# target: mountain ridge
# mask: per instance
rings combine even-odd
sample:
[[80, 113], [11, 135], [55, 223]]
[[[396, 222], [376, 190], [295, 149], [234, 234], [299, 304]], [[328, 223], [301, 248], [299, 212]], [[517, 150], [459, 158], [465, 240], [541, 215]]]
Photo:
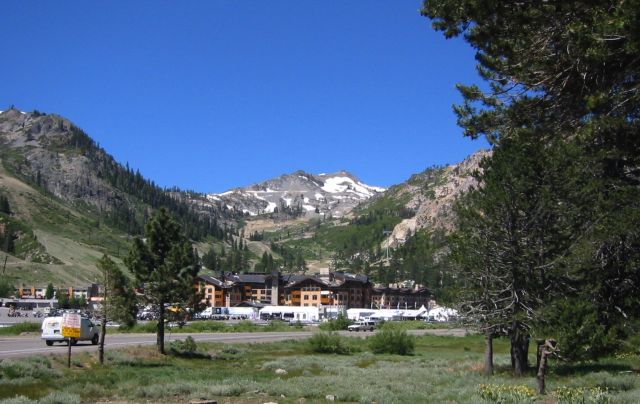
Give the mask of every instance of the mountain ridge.
[[[16, 268], [32, 268], [42, 274], [51, 268], [53, 272], [42, 279], [60, 278], [67, 282], [78, 277], [79, 269], [86, 272], [85, 280], [95, 275], [95, 261], [104, 251], [121, 258], [130, 235], [141, 234], [145, 221], [155, 208], [169, 204], [188, 236], [197, 243], [201, 254], [216, 248], [220, 253], [243, 239], [250, 251], [243, 261], [247, 266], [232, 270], [251, 271], [262, 253], [274, 254], [275, 259], [302, 255], [311, 262], [308, 268], [316, 271], [341, 262], [349, 265], [379, 262], [386, 247], [396, 249], [408, 238], [423, 230], [451, 229], [455, 219], [452, 215], [453, 203], [459, 194], [476, 184], [471, 174], [488, 151], [477, 152], [458, 164], [431, 168], [387, 189], [366, 184], [346, 169], [330, 173], [313, 174], [299, 170], [218, 194], [183, 191], [177, 188], [163, 189], [119, 163], [71, 121], [58, 115], [19, 111], [12, 108], [0, 113], [0, 159], [6, 176], [0, 176], [0, 192], [16, 192], [19, 188], [10, 184], [11, 176], [31, 189], [27, 196], [34, 201], [17, 210], [20, 218], [33, 225], [33, 240], [43, 243], [37, 254], [47, 260], [46, 252], [50, 253], [52, 265], [32, 262], [29, 253], [9, 263]], [[75, 250], [87, 258], [80, 266], [74, 259]], [[26, 272], [14, 271], [15, 279], [32, 279], [36, 273], [21, 278]], [[22, 203], [24, 196], [17, 193], [10, 198], [13, 203]], [[45, 218], [55, 225], [38, 219], [43, 209], [51, 212]], [[108, 230], [109, 226], [118, 227], [123, 233]], [[298, 238], [299, 244], [286, 245]], [[366, 267], [352, 266], [357, 271]]]
[[222, 193], [214, 194], [207, 194], [208, 200], [221, 202], [230, 208], [240, 210], [251, 216], [266, 214], [278, 213], [277, 209], [297, 207], [304, 213], [313, 213], [317, 215], [342, 217], [350, 213], [352, 209], [360, 203], [385, 191], [384, 188], [365, 184], [349, 171], [343, 170], [329, 174], [313, 174], [300, 170], [285, 174], [243, 187], [237, 187]]

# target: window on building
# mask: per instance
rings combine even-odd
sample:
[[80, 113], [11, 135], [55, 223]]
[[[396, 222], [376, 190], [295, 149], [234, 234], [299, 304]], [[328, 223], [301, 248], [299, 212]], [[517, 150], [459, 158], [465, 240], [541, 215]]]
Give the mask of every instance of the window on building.
[[318, 300], [318, 296], [317, 295], [313, 295], [312, 298], [312, 300]]

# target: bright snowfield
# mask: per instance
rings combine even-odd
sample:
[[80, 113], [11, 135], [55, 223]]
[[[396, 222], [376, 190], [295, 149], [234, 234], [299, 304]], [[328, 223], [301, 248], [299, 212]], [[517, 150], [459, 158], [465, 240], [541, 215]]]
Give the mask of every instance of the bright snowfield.
[[379, 192], [384, 192], [384, 188], [372, 187], [356, 181], [349, 177], [339, 177], [330, 177], [325, 179], [325, 183], [322, 189], [329, 193], [337, 193], [352, 192], [362, 196], [367, 199]]
[[310, 213], [318, 208], [325, 213], [329, 212], [335, 216], [340, 216], [347, 213], [357, 204], [385, 191], [384, 188], [372, 186], [362, 183], [346, 172], [331, 174], [312, 175], [300, 172], [296, 172], [265, 181], [248, 187], [235, 189], [221, 193], [207, 195], [207, 199], [212, 202], [222, 202], [231, 209], [233, 207], [252, 216], [267, 213], [273, 213], [280, 205], [291, 206], [300, 205], [304, 210]]

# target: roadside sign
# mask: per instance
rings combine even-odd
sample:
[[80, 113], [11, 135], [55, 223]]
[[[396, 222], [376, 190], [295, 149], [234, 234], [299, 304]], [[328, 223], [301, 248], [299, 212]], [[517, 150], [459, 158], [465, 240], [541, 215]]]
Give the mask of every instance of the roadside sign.
[[80, 338], [81, 332], [81, 316], [78, 314], [74, 314], [66, 313], [63, 314], [62, 329], [62, 336], [66, 338]]

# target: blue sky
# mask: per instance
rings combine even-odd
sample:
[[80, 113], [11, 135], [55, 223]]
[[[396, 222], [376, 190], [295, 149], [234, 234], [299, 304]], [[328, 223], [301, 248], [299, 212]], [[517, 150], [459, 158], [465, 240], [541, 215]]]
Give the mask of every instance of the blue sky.
[[404, 180], [431, 165], [458, 162], [487, 143], [464, 138], [450, 106], [461, 101], [454, 84], [478, 82], [473, 50], [461, 40], [448, 40], [431, 29], [429, 20], [419, 15], [420, 0], [316, 1], [64, 1], [7, 1], [3, 2], [0, 17], [0, 111], [13, 104], [19, 109], [61, 114], [73, 121], [123, 164], [127, 163], [161, 186], [175, 186], [202, 192], [220, 192], [300, 169], [314, 173], [349, 170], [370, 185], [389, 186]]

